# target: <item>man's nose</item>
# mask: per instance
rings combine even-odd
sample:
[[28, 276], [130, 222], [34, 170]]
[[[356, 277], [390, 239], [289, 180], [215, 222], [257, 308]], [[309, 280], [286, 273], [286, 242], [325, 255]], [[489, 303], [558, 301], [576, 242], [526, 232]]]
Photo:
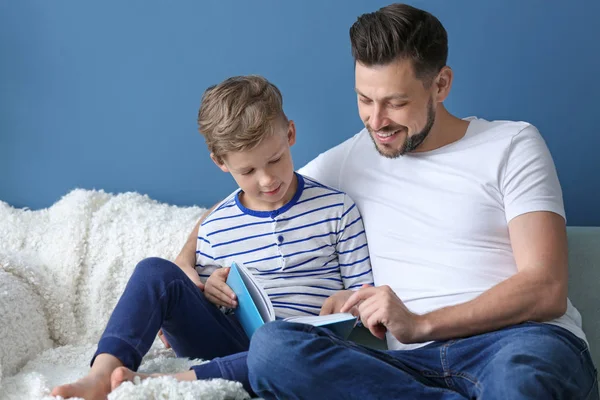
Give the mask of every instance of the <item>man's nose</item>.
[[387, 125], [387, 119], [382, 108], [376, 105], [372, 106], [372, 111], [368, 121], [370, 126], [374, 131], [378, 131]]

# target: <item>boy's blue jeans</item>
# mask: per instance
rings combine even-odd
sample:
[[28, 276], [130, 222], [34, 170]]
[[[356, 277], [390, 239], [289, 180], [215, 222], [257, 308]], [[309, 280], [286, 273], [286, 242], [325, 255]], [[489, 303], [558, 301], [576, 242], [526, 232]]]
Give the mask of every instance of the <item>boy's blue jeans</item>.
[[249, 378], [254, 392], [265, 399], [421, 399], [487, 399], [563, 399], [567, 400], [598, 399], [597, 377], [586, 343], [561, 327], [537, 323], [525, 323], [498, 331], [463, 339], [432, 343], [422, 348], [404, 351], [376, 351], [339, 338], [322, 329], [302, 324], [276, 321], [262, 326], [253, 336], [248, 355]]
[[178, 266], [171, 262], [160, 258], [149, 258], [140, 262], [136, 267], [108, 322], [107, 326], [100, 340], [92, 362], [98, 354], [107, 353], [116, 357], [127, 367], [135, 371], [140, 365], [142, 358], [150, 348], [160, 328], [178, 357], [214, 359], [210, 362], [192, 367], [198, 379], [221, 378], [242, 382], [247, 392], [252, 393], [248, 382], [246, 359], [249, 341], [234, 315], [225, 315], [214, 305], [207, 300], [201, 292]]

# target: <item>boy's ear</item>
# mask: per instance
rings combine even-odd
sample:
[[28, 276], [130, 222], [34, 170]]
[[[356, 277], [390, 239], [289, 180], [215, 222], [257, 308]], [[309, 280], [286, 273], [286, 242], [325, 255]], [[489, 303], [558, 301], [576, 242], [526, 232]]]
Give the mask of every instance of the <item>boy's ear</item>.
[[223, 161], [220, 158], [216, 157], [214, 153], [211, 153], [210, 156], [213, 162], [224, 172], [228, 173], [229, 171], [227, 167]]
[[288, 143], [290, 147], [294, 145], [296, 141], [296, 131], [295, 124], [293, 120], [290, 120], [289, 122], [288, 133]]

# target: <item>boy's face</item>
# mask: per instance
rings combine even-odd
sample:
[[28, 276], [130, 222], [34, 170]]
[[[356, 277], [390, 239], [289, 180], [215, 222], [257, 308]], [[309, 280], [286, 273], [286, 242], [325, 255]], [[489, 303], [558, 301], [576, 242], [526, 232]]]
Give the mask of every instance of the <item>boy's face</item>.
[[295, 142], [296, 135], [294, 122], [289, 121], [287, 132], [283, 129], [264, 139], [258, 146], [251, 150], [229, 153], [223, 157], [223, 163], [219, 163], [211, 153], [211, 156], [220, 169], [231, 174], [243, 192], [240, 197], [244, 206], [257, 211], [274, 210], [283, 206], [293, 198], [297, 188], [290, 148]]

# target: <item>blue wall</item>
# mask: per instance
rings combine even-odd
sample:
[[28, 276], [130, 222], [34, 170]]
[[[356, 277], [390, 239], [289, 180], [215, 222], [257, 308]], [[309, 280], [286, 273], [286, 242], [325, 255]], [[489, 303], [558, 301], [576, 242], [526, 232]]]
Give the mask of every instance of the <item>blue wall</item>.
[[[139, 191], [161, 201], [177, 204], [211, 205], [235, 188], [233, 180], [218, 170], [209, 159], [195, 121], [201, 94], [206, 87], [231, 75], [257, 73], [265, 75], [282, 89], [286, 113], [297, 122], [299, 137], [293, 152], [297, 167], [358, 131], [362, 127], [356, 111], [348, 29], [359, 14], [375, 10], [387, 2], [369, 0], [292, 2], [274, 1], [130, 1], [0, 0], [0, 199], [16, 206], [47, 207], [75, 187], [103, 189], [110, 192]], [[464, 1], [431, 0], [411, 2], [436, 14], [448, 29], [450, 40], [450, 64], [457, 75], [447, 107], [458, 116], [478, 115], [485, 118], [527, 120], [538, 126], [555, 158], [564, 193], [570, 225], [600, 225], [600, 162], [598, 158], [600, 139], [596, 117], [600, 87], [600, 33], [597, 17], [600, 13], [600, 0], [577, 0], [566, 2], [538, 0]]]

